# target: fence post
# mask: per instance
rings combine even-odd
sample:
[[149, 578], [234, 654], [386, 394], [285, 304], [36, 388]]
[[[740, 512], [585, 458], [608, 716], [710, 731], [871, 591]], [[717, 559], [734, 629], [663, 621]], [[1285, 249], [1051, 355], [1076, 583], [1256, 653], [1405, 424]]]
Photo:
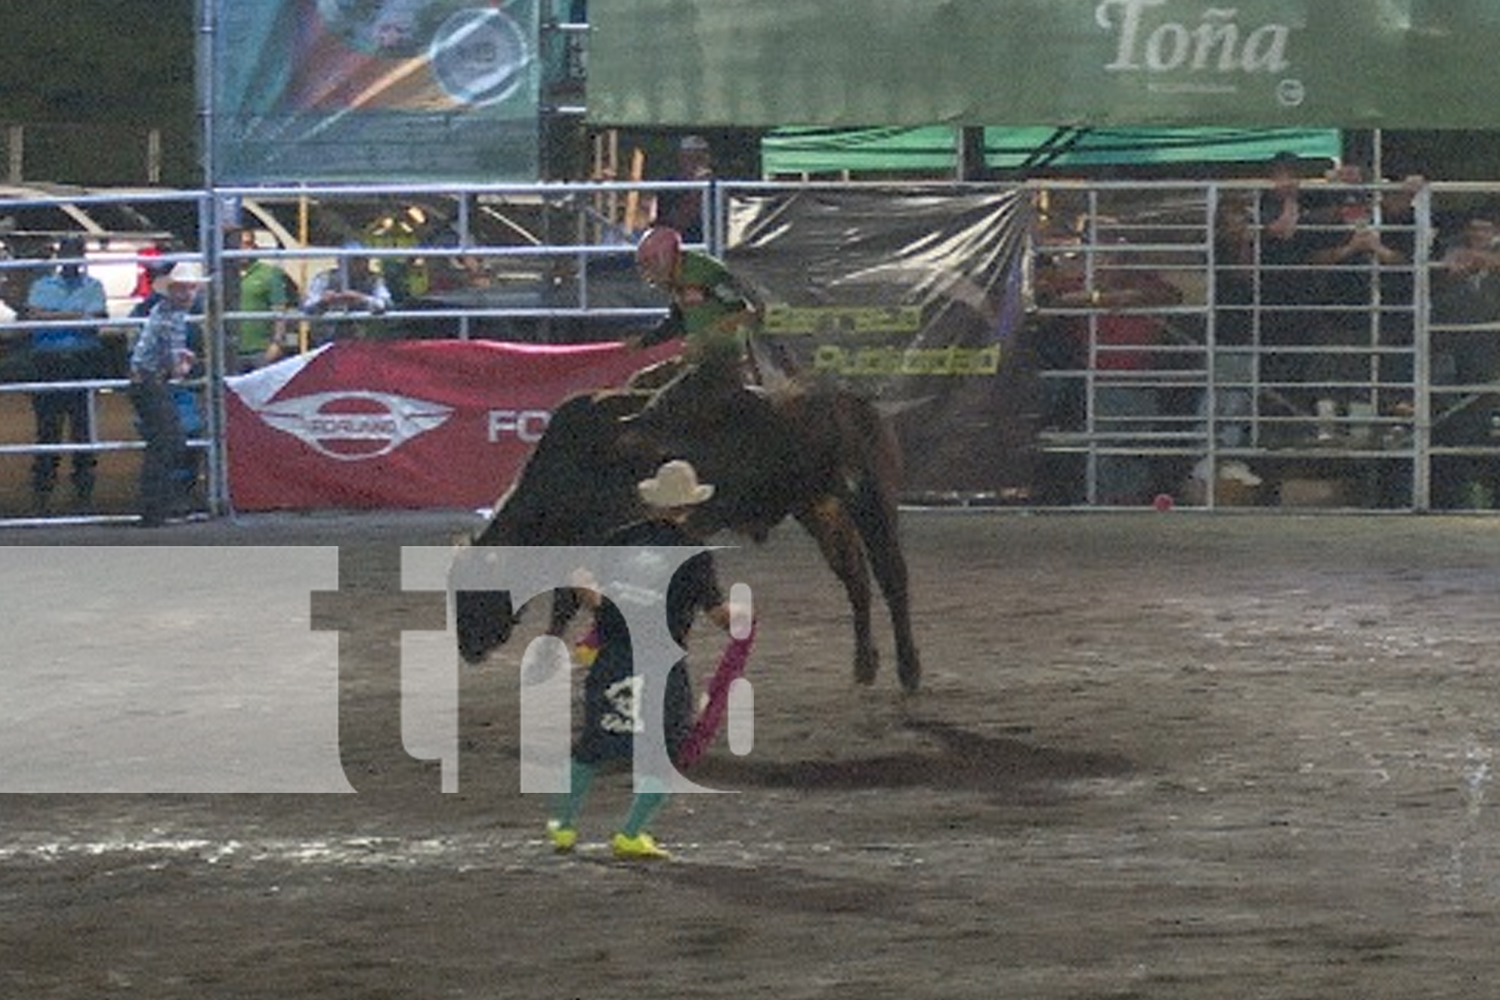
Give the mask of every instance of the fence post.
[[24, 126], [17, 124], [9, 126], [7, 140], [8, 162], [7, 175], [9, 183], [16, 184], [22, 183], [24, 174], [23, 166], [24, 162]]
[[147, 156], [146, 171], [148, 183], [152, 185], [160, 184], [162, 172], [162, 137], [160, 128], [153, 128], [148, 131], [147, 142]]

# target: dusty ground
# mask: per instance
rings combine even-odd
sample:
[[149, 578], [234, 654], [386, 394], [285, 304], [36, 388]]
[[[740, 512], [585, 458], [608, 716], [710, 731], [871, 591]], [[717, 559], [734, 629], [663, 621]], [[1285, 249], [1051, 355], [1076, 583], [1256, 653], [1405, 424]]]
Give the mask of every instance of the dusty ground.
[[[450, 796], [364, 747], [390, 747], [384, 682], [370, 677], [354, 695], [370, 719], [345, 733], [346, 766], [367, 767], [358, 796], [8, 796], [0, 839], [0, 998], [60, 998], [804, 998], [1430, 998], [1490, 996], [1500, 963], [1500, 828], [1497, 824], [1495, 635], [1500, 605], [1500, 520], [1452, 517], [1058, 515], [910, 512], [903, 521], [927, 673], [923, 693], [903, 698], [887, 664], [873, 689], [853, 688], [844, 605], [807, 539], [783, 527], [766, 547], [721, 554], [724, 579], [751, 583], [764, 622], [755, 657], [756, 748], [740, 759], [721, 746], [696, 776], [740, 794], [678, 797], [656, 826], [677, 859], [659, 867], [620, 866], [598, 844], [626, 804], [621, 783], [603, 786], [585, 817], [586, 848], [575, 859], [552, 856], [540, 838], [543, 803], [517, 792], [516, 645], [464, 678], [463, 788]], [[441, 544], [461, 518], [272, 518], [144, 532], [116, 529], [10, 531], [5, 543], [343, 544], [345, 584], [380, 615], [398, 544]]]

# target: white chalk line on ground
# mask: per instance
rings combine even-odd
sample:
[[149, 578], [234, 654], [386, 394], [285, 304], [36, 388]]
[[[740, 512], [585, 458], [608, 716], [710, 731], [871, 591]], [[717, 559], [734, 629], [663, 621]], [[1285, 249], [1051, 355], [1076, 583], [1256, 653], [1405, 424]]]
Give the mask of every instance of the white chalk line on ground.
[[[256, 865], [343, 868], [379, 868], [446, 867], [456, 869], [502, 867], [521, 859], [554, 858], [560, 862], [610, 860], [610, 848], [605, 840], [582, 842], [571, 854], [557, 854], [542, 836], [513, 839], [481, 836], [433, 838], [365, 837], [342, 839], [268, 839], [252, 840], [157, 836], [138, 839], [57, 840], [20, 846], [0, 847], [0, 868], [59, 865], [86, 860], [116, 861], [123, 867], [165, 867], [187, 863], [210, 867]], [[885, 865], [920, 864], [922, 854], [930, 849], [949, 850], [958, 845], [979, 846], [970, 839], [921, 843], [764, 842], [751, 845], [741, 841], [665, 843], [676, 861], [749, 866], [766, 862], [814, 861], [833, 855], [879, 857]]]

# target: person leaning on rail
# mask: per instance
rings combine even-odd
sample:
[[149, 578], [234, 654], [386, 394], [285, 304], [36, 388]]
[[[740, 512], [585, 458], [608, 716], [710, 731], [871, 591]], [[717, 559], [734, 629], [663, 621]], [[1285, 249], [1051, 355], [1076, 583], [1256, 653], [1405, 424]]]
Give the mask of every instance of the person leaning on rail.
[[[32, 378], [38, 382], [69, 383], [107, 376], [107, 360], [98, 326], [91, 322], [107, 318], [107, 295], [102, 282], [88, 274], [83, 260], [86, 250], [83, 238], [69, 236], [57, 243], [56, 258], [61, 262], [54, 272], [41, 276], [31, 285], [26, 304], [26, 318], [49, 323], [33, 329], [30, 339]], [[71, 445], [88, 445], [93, 439], [88, 390], [65, 389], [36, 392], [31, 398], [38, 445], [60, 445], [65, 433]], [[47, 511], [56, 484], [61, 457], [53, 451], [35, 454], [31, 468], [33, 508], [39, 513]], [[72, 453], [72, 483], [75, 505], [86, 510], [92, 503], [95, 480], [96, 455], [86, 449]], [[77, 320], [79, 325], [50, 325]]]
[[[351, 242], [344, 247], [350, 254], [341, 259], [338, 266], [318, 273], [309, 282], [302, 304], [303, 312], [311, 316], [381, 316], [393, 305], [393, 294], [361, 243]], [[371, 333], [362, 319], [345, 319], [320, 322], [315, 328], [313, 338], [315, 345], [337, 340], [363, 338]]]

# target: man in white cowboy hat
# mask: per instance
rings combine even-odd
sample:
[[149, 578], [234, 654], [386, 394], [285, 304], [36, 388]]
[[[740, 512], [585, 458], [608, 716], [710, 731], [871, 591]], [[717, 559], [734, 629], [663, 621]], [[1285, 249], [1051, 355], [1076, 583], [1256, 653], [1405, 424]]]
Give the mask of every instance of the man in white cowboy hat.
[[[606, 763], [633, 763], [634, 737], [646, 698], [662, 698], [666, 751], [675, 763], [694, 721], [686, 658], [672, 667], [664, 694], [648, 690], [649, 678], [635, 675], [630, 634], [624, 615], [612, 604], [603, 600], [593, 579], [585, 572], [579, 578], [580, 598], [595, 611], [596, 654], [585, 681], [585, 719], [572, 751], [569, 792], [560, 798], [547, 825], [549, 841], [559, 853], [573, 850], [577, 837], [576, 820], [597, 770]], [[713, 497], [714, 486], [699, 482], [695, 468], [684, 460], [664, 462], [655, 475], [638, 483], [638, 493], [647, 507], [647, 517], [615, 532], [606, 544], [631, 550], [624, 562], [659, 559], [662, 547], [701, 545], [683, 526], [692, 508]], [[665, 608], [667, 626], [674, 642], [686, 650], [690, 630], [700, 610], [721, 630], [729, 631], [730, 610], [718, 582], [711, 553], [703, 551], [686, 560], [675, 572], [665, 594], [653, 595]], [[665, 781], [644, 775], [624, 824], [611, 836], [611, 851], [622, 860], [658, 860], [669, 856], [645, 829], [667, 800]], [[630, 592], [640, 594], [639, 581], [631, 581]], [[625, 592], [625, 588], [605, 587], [611, 593]]]
[[158, 526], [180, 505], [182, 491], [175, 482], [173, 472], [182, 466], [187, 443], [171, 383], [189, 375], [197, 359], [188, 345], [189, 317], [199, 292], [209, 281], [198, 262], [184, 261], [175, 264], [169, 272], [157, 279], [156, 287], [163, 297], [150, 311], [130, 354], [131, 395], [141, 435], [146, 444], [141, 466], [140, 487], [141, 525]]

